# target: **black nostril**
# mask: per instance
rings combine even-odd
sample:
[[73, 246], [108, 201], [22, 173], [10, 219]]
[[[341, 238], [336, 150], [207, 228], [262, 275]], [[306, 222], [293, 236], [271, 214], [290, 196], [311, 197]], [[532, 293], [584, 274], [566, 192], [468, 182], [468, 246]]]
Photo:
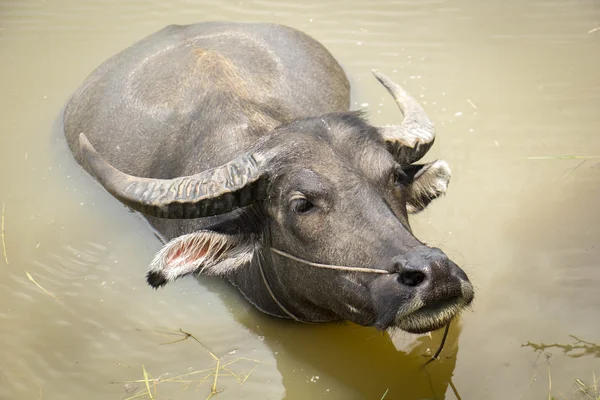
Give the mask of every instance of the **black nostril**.
[[398, 279], [400, 283], [406, 286], [413, 287], [418, 286], [425, 281], [426, 277], [425, 273], [417, 270], [406, 270], [401, 272], [400, 273]]

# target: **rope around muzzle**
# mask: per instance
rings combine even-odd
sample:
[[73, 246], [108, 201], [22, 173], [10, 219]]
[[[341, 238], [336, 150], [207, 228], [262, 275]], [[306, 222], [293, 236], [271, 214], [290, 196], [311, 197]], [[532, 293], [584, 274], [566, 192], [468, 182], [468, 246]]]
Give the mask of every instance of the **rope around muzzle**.
[[[271, 251], [282, 256], [307, 265], [319, 268], [348, 272], [358, 272], [380, 274], [392, 274], [392, 272], [386, 270], [374, 268], [373, 269], [356, 267], [341, 266], [317, 263], [302, 259], [275, 248], [271, 248]], [[277, 299], [268, 282], [261, 263], [259, 263], [259, 269], [265, 285], [271, 297], [280, 308], [286, 314], [294, 320], [298, 322], [307, 323], [312, 323], [310, 322], [301, 320], [291, 312]], [[437, 360], [445, 344], [448, 335], [451, 322], [449, 321], [445, 328], [441, 342], [436, 352], [423, 366], [427, 365], [433, 361]]]
[[393, 274], [390, 271], [382, 269], [341, 266], [311, 262], [292, 255], [283, 251], [279, 250], [275, 248], [271, 248], [271, 251], [275, 253], [298, 262], [311, 266], [319, 268], [330, 269], [339, 271], [350, 272], [374, 273], [379, 274]]
[[[392, 274], [392, 272], [386, 270], [374, 268], [366, 268], [342, 266], [312, 262], [292, 255], [276, 248], [271, 248], [271, 251], [277, 254], [290, 259], [313, 267], [348, 272], [356, 272], [380, 274]], [[260, 262], [259, 264], [259, 268], [263, 281], [268, 292], [273, 300], [281, 310], [291, 318], [297, 322], [310, 323], [299, 318], [290, 311], [278, 300], [266, 278], [266, 275]]]

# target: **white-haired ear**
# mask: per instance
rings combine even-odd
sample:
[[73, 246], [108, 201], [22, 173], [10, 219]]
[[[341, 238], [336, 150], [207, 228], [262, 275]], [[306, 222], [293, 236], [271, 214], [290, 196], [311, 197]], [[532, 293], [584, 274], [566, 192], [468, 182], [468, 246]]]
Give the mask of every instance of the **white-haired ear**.
[[253, 242], [249, 235], [229, 235], [206, 230], [202, 230], [175, 238], [169, 242], [157, 253], [150, 266], [147, 276], [147, 281], [152, 287], [157, 288], [175, 280], [180, 277], [197, 272], [213, 275], [223, 275], [232, 270], [248, 264], [252, 260], [254, 248]]
[[418, 213], [427, 207], [430, 202], [446, 193], [451, 176], [451, 171], [447, 162], [442, 160], [438, 160], [434, 162], [422, 165], [412, 165], [408, 168], [408, 174], [413, 180], [408, 191], [407, 206], [407, 211], [412, 214]]

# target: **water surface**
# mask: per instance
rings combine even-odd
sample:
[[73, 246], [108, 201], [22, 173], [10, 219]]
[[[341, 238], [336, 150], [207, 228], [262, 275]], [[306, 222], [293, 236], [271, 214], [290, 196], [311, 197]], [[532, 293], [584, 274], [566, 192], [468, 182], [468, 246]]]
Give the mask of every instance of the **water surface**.
[[[126, 393], [124, 381], [143, 379], [142, 365], [151, 376], [163, 379], [212, 367], [215, 361], [193, 340], [164, 345], [179, 338], [170, 329], [191, 332], [225, 362], [245, 357], [229, 367], [240, 378], [253, 371], [241, 386], [232, 375], [218, 378], [219, 399], [382, 399], [437, 399], [478, 399], [548, 399], [549, 383], [547, 359], [523, 343], [574, 343], [570, 335], [600, 343], [600, 266], [599, 239], [600, 158], [529, 159], [538, 156], [600, 156], [600, 29], [600, 4], [596, 1], [480, 1], [476, 0], [386, 1], [147, 1], [6, 0], [0, 2], [0, 203], [4, 204], [7, 265], [0, 254], [0, 399], [124, 399], [135, 393]], [[371, 69], [378, 68], [400, 82], [420, 100], [436, 124], [438, 139], [427, 159], [446, 158], [454, 172], [448, 195], [412, 220], [418, 237], [442, 248], [469, 273], [478, 293], [473, 309], [454, 324], [441, 360], [422, 369], [426, 356], [437, 347], [441, 335], [437, 331], [432, 338], [395, 332], [386, 334], [354, 325], [300, 325], [260, 315], [227, 285], [215, 279], [185, 279], [156, 292], [145, 285], [144, 271], [160, 244], [143, 220], [112, 199], [72, 161], [60, 133], [60, 113], [63, 103], [93, 69], [110, 56], [170, 23], [185, 24], [209, 20], [268, 21], [297, 27], [324, 43], [344, 66], [353, 84], [353, 109], [366, 108], [374, 124], [396, 123], [401, 117], [386, 91], [372, 78]], [[575, 399], [573, 379], [591, 382], [593, 371], [600, 377], [599, 354], [573, 358], [559, 350], [548, 349], [553, 396]], [[164, 382], [157, 386], [157, 398], [202, 399], [210, 394], [209, 382], [184, 384]], [[28, 274], [54, 297], [29, 281]], [[207, 375], [198, 373], [188, 378], [197, 381]]]

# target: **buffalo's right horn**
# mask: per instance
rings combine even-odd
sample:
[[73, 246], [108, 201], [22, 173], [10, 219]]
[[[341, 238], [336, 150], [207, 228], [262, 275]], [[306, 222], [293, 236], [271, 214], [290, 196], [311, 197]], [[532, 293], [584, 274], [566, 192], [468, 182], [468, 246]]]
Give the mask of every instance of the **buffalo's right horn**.
[[266, 175], [254, 154], [244, 154], [224, 165], [204, 171], [195, 175], [170, 179], [158, 179], [135, 177], [117, 170], [99, 155], [82, 132], [79, 137], [82, 154], [92, 173], [105, 188], [109, 192], [121, 202], [135, 210], [150, 216], [172, 219], [192, 219], [222, 214], [266, 198], [267, 192], [267, 182]]
[[380, 72], [373, 70], [375, 76], [387, 89], [397, 103], [404, 116], [403, 122], [398, 125], [387, 126], [379, 128], [385, 141], [389, 151], [394, 157], [399, 164], [404, 165], [410, 164], [417, 161], [423, 157], [432, 146], [435, 138], [433, 123], [419, 103], [407, 92], [399, 85]]

